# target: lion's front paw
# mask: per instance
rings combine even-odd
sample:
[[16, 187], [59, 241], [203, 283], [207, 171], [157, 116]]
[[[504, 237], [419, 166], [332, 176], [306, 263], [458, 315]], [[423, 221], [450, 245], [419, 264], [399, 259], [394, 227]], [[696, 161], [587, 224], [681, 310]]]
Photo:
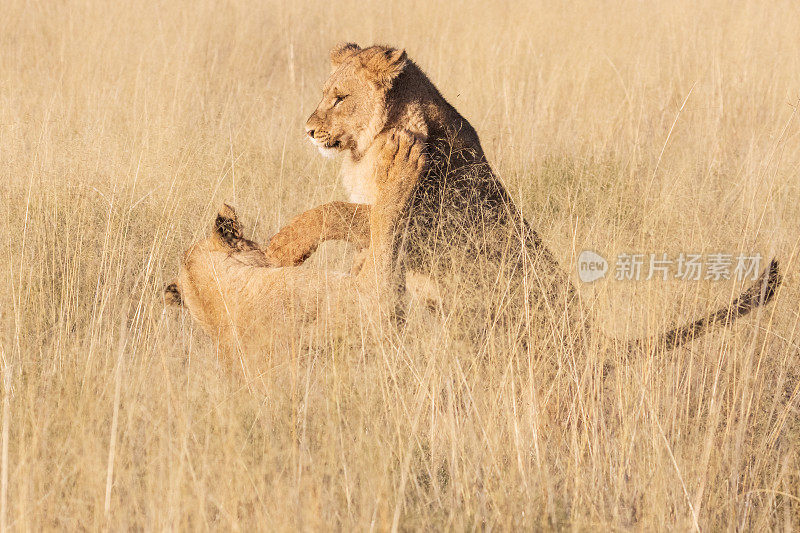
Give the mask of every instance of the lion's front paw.
[[412, 133], [406, 130], [394, 130], [387, 134], [385, 140], [378, 166], [378, 174], [385, 177], [388, 182], [394, 182], [400, 180], [406, 180], [423, 172], [426, 165], [426, 158], [424, 152], [424, 141]]
[[296, 231], [290, 231], [282, 230], [272, 237], [268, 246], [264, 251], [264, 255], [271, 266], [279, 267], [300, 265], [313, 253], [314, 247], [310, 245]]

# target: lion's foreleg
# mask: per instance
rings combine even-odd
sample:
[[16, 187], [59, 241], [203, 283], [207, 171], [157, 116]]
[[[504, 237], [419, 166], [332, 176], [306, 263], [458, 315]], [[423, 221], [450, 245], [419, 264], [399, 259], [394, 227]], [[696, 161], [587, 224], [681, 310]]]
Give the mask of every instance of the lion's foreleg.
[[269, 263], [275, 266], [294, 266], [302, 263], [324, 242], [330, 240], [343, 240], [351, 243], [361, 249], [370, 245], [370, 205], [341, 202], [331, 202], [316, 207], [299, 215], [273, 237], [264, 252]]
[[377, 197], [370, 216], [370, 247], [359, 277], [370, 281], [378, 288], [384, 302], [389, 304], [389, 308], [395, 317], [401, 318], [401, 307], [402, 297], [405, 291], [405, 244], [404, 239], [409, 218], [408, 208], [411, 197], [425, 166], [425, 162], [422, 151], [424, 144], [405, 131], [396, 131], [387, 135], [375, 176], [377, 188]]

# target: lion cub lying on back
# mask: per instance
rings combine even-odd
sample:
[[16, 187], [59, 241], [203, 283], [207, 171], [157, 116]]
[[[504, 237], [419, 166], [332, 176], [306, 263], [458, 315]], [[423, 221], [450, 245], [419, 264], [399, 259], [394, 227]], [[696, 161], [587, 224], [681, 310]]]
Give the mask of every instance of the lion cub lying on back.
[[218, 213], [211, 234], [191, 246], [184, 255], [177, 279], [165, 288], [165, 303], [184, 307], [211, 338], [219, 343], [224, 361], [230, 367], [240, 353], [280, 346], [307, 333], [306, 329], [321, 321], [343, 324], [357, 316], [360, 297], [352, 276], [340, 273], [293, 267], [271, 267], [256, 243], [244, 238], [241, 224], [233, 208], [225, 204]]

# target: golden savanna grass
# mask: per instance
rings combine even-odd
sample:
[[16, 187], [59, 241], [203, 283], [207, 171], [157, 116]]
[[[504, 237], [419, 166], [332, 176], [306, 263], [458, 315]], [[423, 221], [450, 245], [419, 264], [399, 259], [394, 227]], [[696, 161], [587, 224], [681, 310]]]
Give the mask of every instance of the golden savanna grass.
[[[0, 25], [0, 350], [2, 357], [1, 526], [17, 530], [64, 529], [455, 529], [795, 529], [800, 526], [800, 321], [797, 261], [800, 228], [800, 7], [796, 2], [404, 3], [141, 2], [4, 0]], [[233, 202], [252, 235], [262, 242], [302, 209], [343, 197], [336, 162], [322, 159], [304, 139], [303, 123], [318, 101], [330, 46], [344, 40], [402, 45], [481, 135], [488, 157], [524, 213], [574, 279], [597, 318], [594, 328], [625, 338], [659, 331], [728, 302], [742, 285], [734, 281], [577, 281], [575, 262], [586, 247], [612, 259], [622, 252], [760, 253], [779, 257], [786, 277], [774, 303], [681, 349], [610, 366], [600, 351], [543, 353], [534, 345], [509, 353], [456, 345], [434, 327], [398, 336], [374, 331], [370, 322], [347, 338], [301, 339], [289, 350], [262, 355], [263, 370], [246, 381], [219, 365], [215, 346], [187, 317], [163, 306], [160, 289], [175, 275], [183, 249], [206, 232], [220, 203]], [[325, 245], [312, 266], [345, 269], [349, 256], [342, 245]]]

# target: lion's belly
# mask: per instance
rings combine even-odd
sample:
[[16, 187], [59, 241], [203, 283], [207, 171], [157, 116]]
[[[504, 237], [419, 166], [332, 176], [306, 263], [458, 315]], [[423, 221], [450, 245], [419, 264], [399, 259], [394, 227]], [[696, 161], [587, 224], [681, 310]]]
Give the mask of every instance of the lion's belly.
[[351, 202], [363, 204], [375, 204], [377, 193], [374, 178], [374, 165], [371, 158], [363, 158], [357, 162], [352, 161], [349, 156], [346, 156], [342, 166], [341, 173], [342, 184], [346, 191]]

